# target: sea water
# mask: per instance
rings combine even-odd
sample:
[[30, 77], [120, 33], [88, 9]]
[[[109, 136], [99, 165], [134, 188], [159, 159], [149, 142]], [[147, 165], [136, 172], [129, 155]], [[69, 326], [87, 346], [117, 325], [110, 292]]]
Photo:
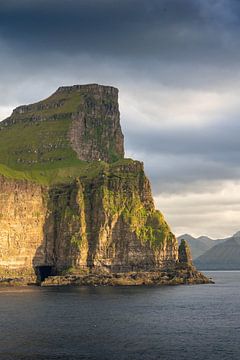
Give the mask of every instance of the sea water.
[[206, 272], [207, 276], [212, 277], [216, 283], [207, 285], [148, 287], [86, 287], [42, 288], [38, 287], [16, 288], [0, 288], [0, 360], [37, 360], [64, 359], [75, 360], [79, 359], [122, 360], [154, 359], [167, 360], [225, 360], [240, 359], [240, 272]]

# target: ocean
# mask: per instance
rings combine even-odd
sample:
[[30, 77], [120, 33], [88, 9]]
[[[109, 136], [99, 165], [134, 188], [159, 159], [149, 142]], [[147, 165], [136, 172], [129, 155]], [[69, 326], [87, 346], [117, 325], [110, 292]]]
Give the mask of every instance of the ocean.
[[216, 283], [207, 285], [152, 287], [86, 287], [42, 288], [38, 287], [16, 288], [0, 288], [0, 360], [71, 360], [84, 359], [109, 360], [212, 360], [240, 360], [240, 272], [236, 271], [228, 272], [204, 272], [214, 279]]

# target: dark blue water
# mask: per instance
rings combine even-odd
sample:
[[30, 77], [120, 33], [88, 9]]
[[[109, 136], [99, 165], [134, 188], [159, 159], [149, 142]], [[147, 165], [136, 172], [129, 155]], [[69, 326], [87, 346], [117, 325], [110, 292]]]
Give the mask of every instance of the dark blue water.
[[240, 359], [240, 272], [208, 272], [216, 281], [215, 285], [163, 287], [125, 287], [113, 288], [107, 287], [87, 288], [41, 288], [7, 289], [0, 288], [0, 360], [11, 360], [74, 359], [124, 359], [197, 360], [225, 360]]

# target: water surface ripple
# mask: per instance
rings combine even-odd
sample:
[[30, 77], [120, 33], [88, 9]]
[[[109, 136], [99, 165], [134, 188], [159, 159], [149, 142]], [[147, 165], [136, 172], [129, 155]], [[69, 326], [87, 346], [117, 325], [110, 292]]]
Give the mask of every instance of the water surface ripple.
[[216, 281], [215, 285], [151, 287], [107, 287], [57, 288], [41, 288], [37, 287], [17, 289], [13, 288], [0, 288], [0, 360], [79, 360], [84, 359], [95, 360], [136, 360], [140, 359], [149, 360], [240, 360], [239, 340], [240, 334], [240, 272], [205, 272]]

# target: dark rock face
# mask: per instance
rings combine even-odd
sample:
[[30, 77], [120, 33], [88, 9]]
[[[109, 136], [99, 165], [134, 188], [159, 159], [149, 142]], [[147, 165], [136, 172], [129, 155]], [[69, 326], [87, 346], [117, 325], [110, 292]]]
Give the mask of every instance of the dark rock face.
[[[78, 112], [73, 115], [73, 121], [69, 133], [71, 144], [73, 149], [77, 154], [79, 159], [88, 161], [97, 160], [101, 160], [107, 162], [112, 162], [124, 157], [124, 151], [123, 136], [120, 125], [120, 115], [118, 105], [118, 92], [117, 88], [96, 85], [92, 85], [87, 90], [88, 96], [84, 96], [84, 100]], [[72, 91], [72, 88], [61, 88], [61, 91]], [[87, 91], [85, 87], [83, 91]]]
[[179, 263], [189, 265], [191, 266], [192, 264], [192, 260], [191, 251], [189, 246], [187, 242], [183, 239], [182, 239], [180, 244], [179, 246], [178, 253], [178, 257]]

